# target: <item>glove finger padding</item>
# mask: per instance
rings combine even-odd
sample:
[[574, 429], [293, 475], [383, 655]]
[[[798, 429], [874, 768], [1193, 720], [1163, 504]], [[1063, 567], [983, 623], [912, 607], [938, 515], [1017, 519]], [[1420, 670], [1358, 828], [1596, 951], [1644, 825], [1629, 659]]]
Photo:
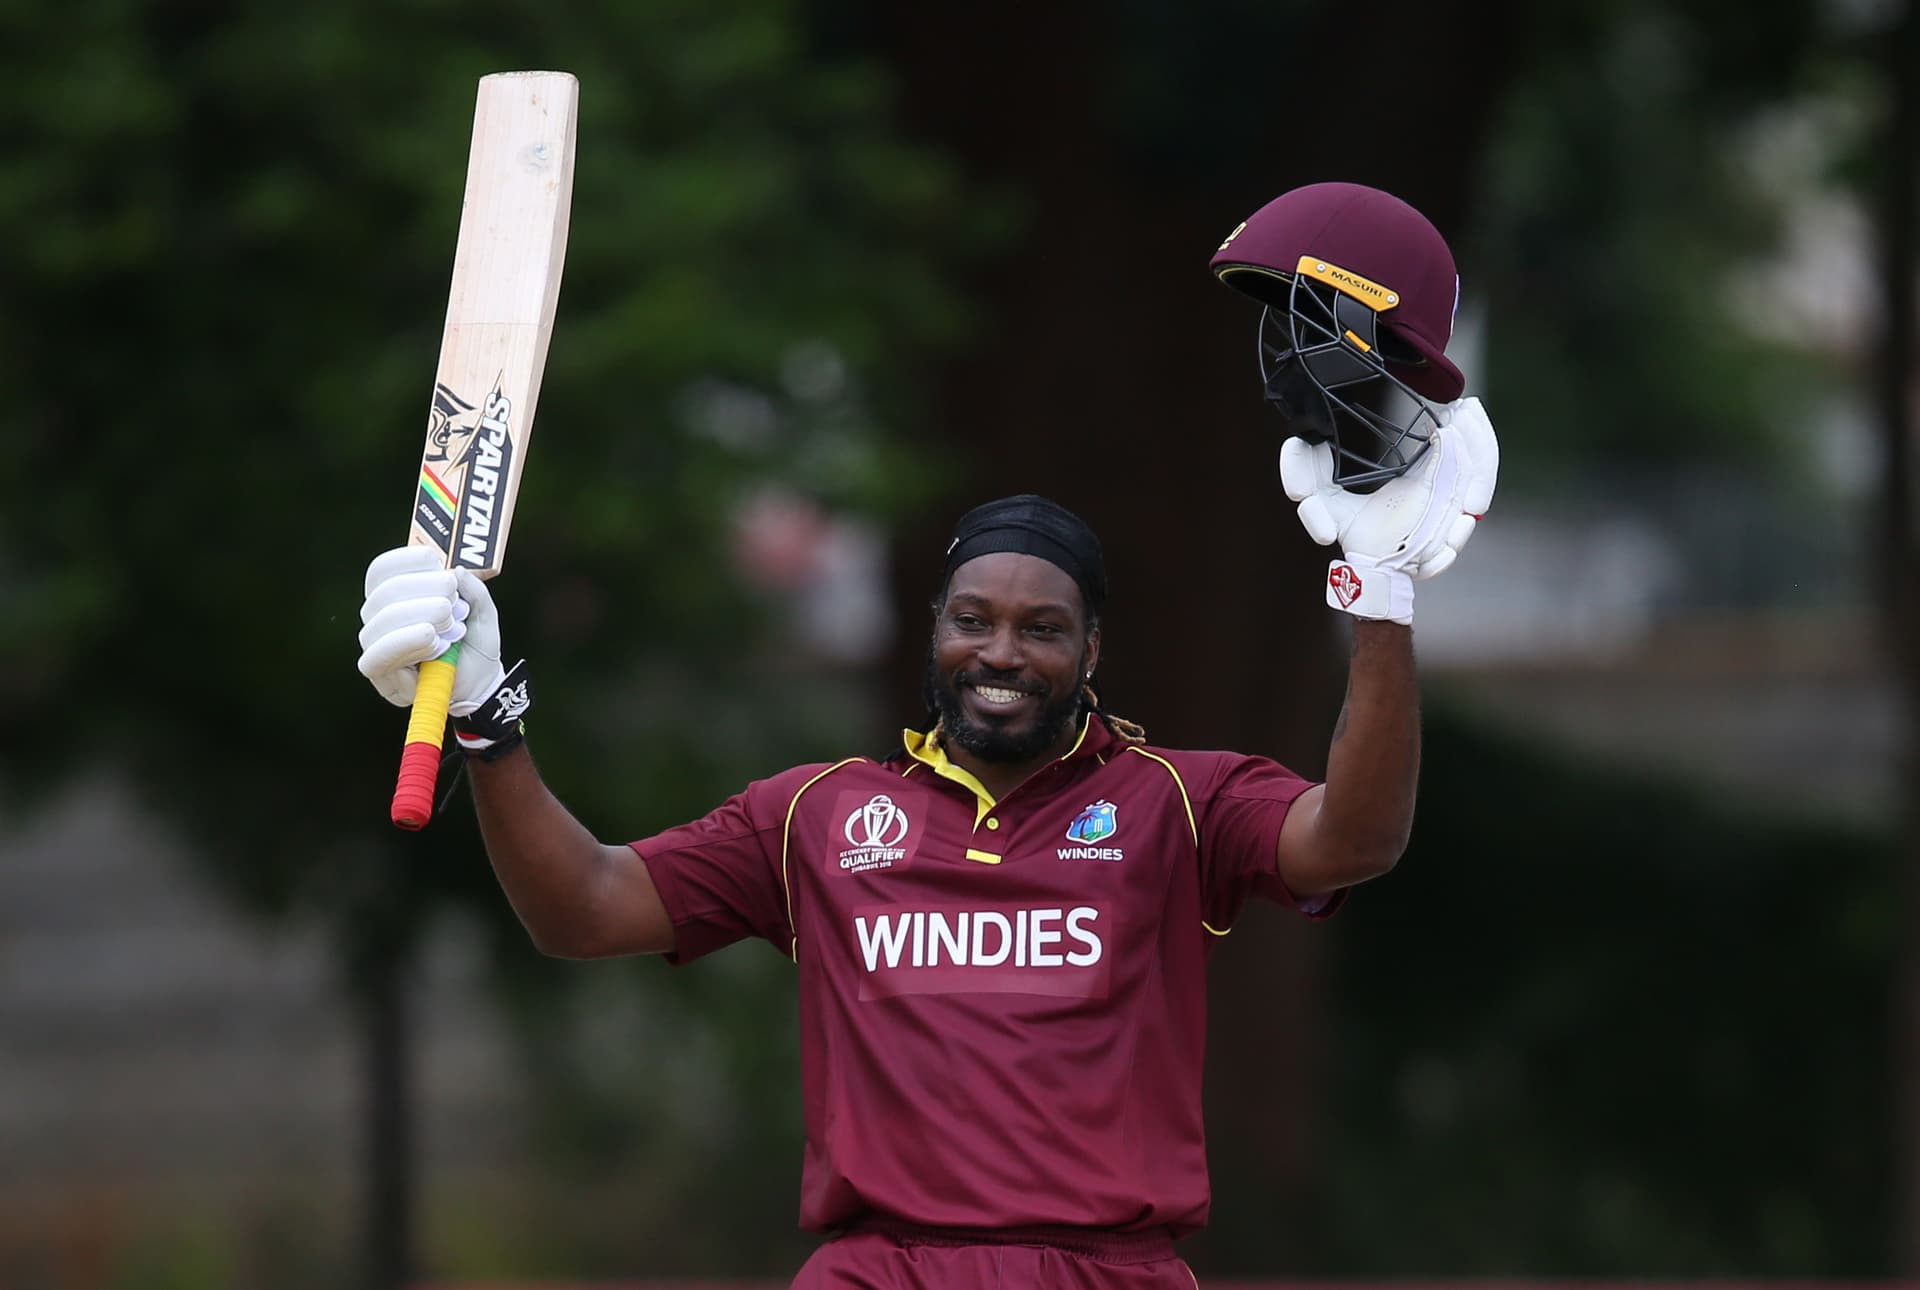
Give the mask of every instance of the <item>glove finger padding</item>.
[[450, 710], [456, 715], [469, 712], [497, 688], [502, 673], [499, 624], [493, 601], [484, 583], [468, 571], [442, 568], [440, 553], [426, 547], [410, 546], [381, 553], [368, 567], [361, 619], [359, 668], [386, 700], [402, 707], [414, 701], [420, 663], [443, 655], [455, 642], [466, 642], [457, 663]]
[[456, 574], [460, 604], [466, 609], [465, 622], [466, 639], [457, 663], [449, 710], [456, 717], [470, 715], [498, 689], [505, 672], [501, 659], [501, 636], [496, 608], [485, 582], [467, 570], [459, 570]]
[[1478, 520], [1474, 514], [1463, 513], [1455, 517], [1447, 535], [1447, 546], [1456, 552], [1461, 552], [1477, 530]]
[[370, 598], [380, 584], [400, 575], [444, 570], [445, 559], [436, 549], [423, 545], [407, 545], [382, 552], [371, 561], [366, 571], [362, 593]]
[[1330, 545], [1337, 538], [1339, 525], [1325, 498], [1317, 494], [1308, 497], [1300, 503], [1297, 512], [1301, 523], [1312, 540], [1319, 545]]
[[1303, 526], [1312, 540], [1322, 546], [1336, 541], [1352, 514], [1354, 497], [1333, 483], [1335, 467], [1333, 448], [1327, 443], [1312, 444], [1296, 436], [1283, 443], [1279, 462], [1283, 487], [1289, 497], [1299, 503], [1297, 512]]
[[[383, 667], [412, 665], [438, 656], [466, 634], [461, 611], [452, 600], [429, 597], [390, 604], [374, 615], [360, 631], [358, 639], [367, 656], [375, 659]], [[405, 632], [410, 641], [419, 630], [424, 630], [429, 646], [428, 652], [410, 658], [397, 646], [382, 646], [382, 639]]]
[[384, 633], [359, 657], [359, 669], [385, 699], [398, 706], [411, 706], [417, 684], [417, 664], [443, 652], [429, 623], [415, 622]]
[[1291, 437], [1283, 443], [1279, 457], [1279, 466], [1284, 492], [1294, 502], [1305, 501], [1332, 478], [1332, 452], [1327, 444], [1314, 445], [1299, 437]]
[[[360, 610], [364, 626], [357, 637], [363, 649], [360, 670], [369, 677], [398, 668], [410, 668], [429, 659], [438, 657], [467, 634], [468, 604], [454, 595], [458, 583], [452, 570], [393, 574], [375, 586]], [[376, 688], [386, 695], [396, 687], [376, 682]]]
[[1475, 517], [1463, 513], [1456, 516], [1444, 536], [1444, 540], [1410, 570], [1411, 576], [1418, 580], [1430, 579], [1443, 571], [1454, 562], [1477, 528]]
[[1431, 578], [1451, 566], [1477, 530], [1480, 518], [1490, 505], [1497, 477], [1498, 447], [1490, 423], [1476, 400], [1464, 400], [1472, 406], [1460, 408], [1449, 425], [1442, 430], [1448, 452], [1460, 463], [1450, 505], [1451, 517], [1446, 523], [1438, 547], [1424, 554], [1412, 576], [1421, 579]]
[[1458, 556], [1458, 549], [1451, 547], [1444, 547], [1410, 572], [1414, 580], [1423, 580], [1436, 576], [1454, 563]]
[[1449, 405], [1447, 427], [1454, 432], [1469, 466], [1465, 473], [1459, 500], [1462, 510], [1477, 517], [1484, 515], [1490, 506], [1497, 482], [1499, 458], [1498, 442], [1489, 418], [1478, 398], [1466, 398]]
[[467, 633], [468, 648], [477, 650], [496, 659], [500, 656], [501, 635], [496, 606], [485, 582], [466, 570], [461, 570], [456, 574], [459, 603], [465, 611], [463, 618]]
[[431, 571], [399, 573], [385, 579], [369, 590], [361, 608], [361, 621], [368, 624], [384, 610], [397, 603], [437, 600], [447, 606], [448, 626], [454, 621], [451, 617], [458, 584], [454, 570], [436, 569]]

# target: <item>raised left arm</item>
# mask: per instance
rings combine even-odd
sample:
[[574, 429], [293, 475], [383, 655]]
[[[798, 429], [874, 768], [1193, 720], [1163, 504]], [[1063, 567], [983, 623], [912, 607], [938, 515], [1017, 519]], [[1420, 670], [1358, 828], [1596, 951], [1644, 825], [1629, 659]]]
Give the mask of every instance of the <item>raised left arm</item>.
[[1282, 827], [1278, 847], [1278, 872], [1289, 891], [1302, 900], [1327, 893], [1388, 873], [1405, 849], [1413, 818], [1420, 754], [1418, 698], [1410, 627], [1387, 621], [1355, 620], [1347, 696], [1331, 740], [1326, 781], [1295, 800]]
[[1348, 694], [1333, 736], [1326, 783], [1297, 798], [1283, 824], [1278, 845], [1279, 876], [1294, 896], [1308, 899], [1390, 871], [1407, 844], [1413, 816], [1419, 761], [1419, 713], [1411, 630], [1415, 583], [1450, 568], [1491, 503], [1498, 471], [1498, 443], [1480, 401], [1468, 397], [1443, 407], [1431, 447], [1413, 466], [1372, 493], [1354, 494], [1336, 485], [1331, 445], [1289, 438], [1281, 452], [1281, 479], [1311, 538], [1325, 545], [1339, 540], [1345, 555], [1328, 567], [1327, 605], [1355, 616]]

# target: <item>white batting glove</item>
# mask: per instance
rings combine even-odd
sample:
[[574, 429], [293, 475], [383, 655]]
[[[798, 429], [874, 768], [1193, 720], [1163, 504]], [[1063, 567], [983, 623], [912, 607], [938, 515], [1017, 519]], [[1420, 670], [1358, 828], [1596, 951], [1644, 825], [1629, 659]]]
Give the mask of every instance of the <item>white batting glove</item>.
[[464, 642], [456, 667], [449, 712], [455, 716], [468, 716], [499, 689], [504, 677], [497, 612], [484, 582], [465, 570], [448, 570], [438, 552], [427, 546], [411, 545], [383, 552], [368, 565], [361, 619], [359, 668], [385, 699], [398, 706], [411, 706], [417, 685], [419, 663], [440, 657], [456, 642]]
[[1283, 445], [1279, 460], [1283, 486], [1309, 535], [1322, 546], [1338, 541], [1346, 557], [1329, 564], [1327, 604], [1363, 618], [1412, 623], [1413, 581], [1433, 577], [1452, 565], [1491, 503], [1497, 479], [1498, 445], [1491, 423], [1477, 398], [1464, 398], [1437, 410], [1438, 427], [1432, 445], [1411, 470], [1369, 494], [1353, 494], [1335, 484], [1333, 446], [1290, 437]]

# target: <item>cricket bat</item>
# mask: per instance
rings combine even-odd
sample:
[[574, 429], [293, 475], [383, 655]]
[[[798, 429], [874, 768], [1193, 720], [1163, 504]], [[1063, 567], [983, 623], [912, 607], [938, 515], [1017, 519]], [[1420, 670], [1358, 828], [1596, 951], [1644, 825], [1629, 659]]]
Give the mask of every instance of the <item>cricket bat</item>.
[[[413, 504], [408, 542], [437, 548], [448, 565], [491, 579], [502, 567], [533, 422], [563, 268], [575, 157], [577, 80], [560, 72], [503, 72], [480, 79], [445, 326], [427, 420], [427, 434]], [[459, 645], [421, 666], [390, 815], [397, 826], [418, 831], [431, 817]]]

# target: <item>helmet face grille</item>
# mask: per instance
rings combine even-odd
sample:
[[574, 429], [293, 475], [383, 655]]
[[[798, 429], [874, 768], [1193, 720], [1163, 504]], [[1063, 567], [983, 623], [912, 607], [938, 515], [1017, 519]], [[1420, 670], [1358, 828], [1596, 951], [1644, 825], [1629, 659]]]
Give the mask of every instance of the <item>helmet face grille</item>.
[[1335, 458], [1335, 483], [1355, 491], [1369, 491], [1407, 471], [1428, 449], [1439, 425], [1426, 401], [1387, 369], [1381, 347], [1395, 342], [1378, 327], [1378, 315], [1367, 305], [1325, 285], [1292, 274], [1285, 310], [1270, 304], [1263, 310], [1258, 333], [1259, 363], [1267, 398], [1287, 421], [1289, 431], [1313, 442], [1331, 442]]

